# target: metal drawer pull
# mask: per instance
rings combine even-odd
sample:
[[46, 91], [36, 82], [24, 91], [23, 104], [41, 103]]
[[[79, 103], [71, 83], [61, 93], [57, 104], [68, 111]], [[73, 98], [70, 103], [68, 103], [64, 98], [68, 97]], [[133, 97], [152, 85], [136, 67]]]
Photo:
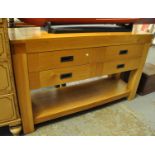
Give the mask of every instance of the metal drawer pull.
[[120, 50], [119, 54], [122, 55], [129, 53], [128, 52], [128, 50]]
[[75, 60], [74, 59], [74, 57], [72, 56], [68, 56], [64, 57], [61, 57], [61, 62], [67, 62]]
[[125, 64], [121, 64], [117, 65], [117, 67], [118, 69], [126, 67], [125, 66]]
[[64, 73], [66, 74], [61, 74], [60, 76], [60, 80], [61, 79], [71, 78], [72, 77], [72, 73]]

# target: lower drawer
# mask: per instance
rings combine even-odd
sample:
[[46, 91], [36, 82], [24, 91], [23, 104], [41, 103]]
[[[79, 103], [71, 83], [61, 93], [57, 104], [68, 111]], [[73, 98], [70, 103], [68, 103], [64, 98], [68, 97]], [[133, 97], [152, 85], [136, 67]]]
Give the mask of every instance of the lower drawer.
[[138, 68], [139, 64], [140, 64], [140, 60], [142, 59], [139, 58], [137, 59], [131, 59], [125, 60], [111, 61], [104, 63], [103, 72], [101, 73], [106, 74], [110, 74], [122, 72], [130, 70], [134, 70], [134, 69]]
[[72, 67], [63, 68], [50, 70], [46, 71], [38, 72], [29, 73], [30, 84], [30, 88], [33, 89], [39, 88], [42, 87], [50, 86], [64, 83], [76, 81], [89, 78], [90, 76], [91, 78], [91, 68], [89, 64], [88, 65], [84, 65]]
[[14, 100], [14, 95], [12, 94], [8, 94], [10, 95], [4, 95], [0, 96], [0, 123], [2, 123], [16, 119], [15, 105]]

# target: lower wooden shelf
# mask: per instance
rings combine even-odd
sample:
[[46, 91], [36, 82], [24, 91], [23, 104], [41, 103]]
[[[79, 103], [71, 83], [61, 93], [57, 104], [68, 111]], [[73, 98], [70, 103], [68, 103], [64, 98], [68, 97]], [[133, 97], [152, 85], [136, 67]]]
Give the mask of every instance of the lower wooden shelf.
[[128, 96], [129, 95], [129, 91], [126, 83], [119, 79], [101, 79], [95, 81], [68, 87], [57, 89], [45, 89], [36, 91], [32, 93], [32, 102], [33, 106], [34, 120], [35, 124], [36, 124], [53, 119], [70, 114], [80, 111], [84, 110], [100, 105]]

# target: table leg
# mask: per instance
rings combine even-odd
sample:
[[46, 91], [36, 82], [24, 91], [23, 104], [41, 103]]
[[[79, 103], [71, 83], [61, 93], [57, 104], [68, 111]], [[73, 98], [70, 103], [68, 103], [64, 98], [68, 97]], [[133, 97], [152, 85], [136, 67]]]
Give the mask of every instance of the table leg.
[[140, 80], [143, 70], [144, 65], [146, 60], [147, 55], [150, 44], [146, 44], [144, 50], [143, 52], [142, 50], [143, 55], [142, 55], [140, 63], [138, 69], [131, 71], [130, 74], [128, 83], [128, 87], [130, 91], [130, 93], [128, 97], [128, 100], [131, 100], [135, 97], [136, 93]]
[[24, 44], [20, 44], [20, 45], [13, 47], [12, 47], [14, 51], [16, 51], [15, 55], [13, 52], [13, 64], [15, 76], [16, 85], [17, 91], [18, 101], [20, 109], [21, 116], [22, 120], [23, 130], [25, 134], [29, 133], [34, 131], [34, 126], [33, 117], [32, 106], [30, 93], [29, 82], [28, 72], [27, 63], [27, 57], [25, 48]]
[[136, 93], [140, 80], [142, 73], [142, 71], [137, 69], [138, 70], [131, 71], [130, 74], [128, 83], [128, 87], [130, 91], [130, 93], [128, 97], [128, 100], [131, 100], [135, 97]]

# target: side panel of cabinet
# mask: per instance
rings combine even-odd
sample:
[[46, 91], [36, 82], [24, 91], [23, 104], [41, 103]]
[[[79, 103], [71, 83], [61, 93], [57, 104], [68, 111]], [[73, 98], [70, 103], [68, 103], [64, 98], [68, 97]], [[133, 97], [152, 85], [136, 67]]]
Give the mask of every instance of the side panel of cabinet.
[[0, 98], [0, 123], [6, 122], [9, 121], [16, 119], [15, 103], [14, 102], [14, 94], [11, 94], [7, 95], [1, 95]]
[[3, 64], [1, 61], [0, 66], [0, 94], [9, 93], [12, 91], [11, 74], [10, 76], [11, 73], [10, 72], [10, 66], [7, 62], [3, 62]]
[[3, 28], [0, 28], [0, 59], [8, 57], [7, 56], [7, 54], [5, 44], [5, 36]]

